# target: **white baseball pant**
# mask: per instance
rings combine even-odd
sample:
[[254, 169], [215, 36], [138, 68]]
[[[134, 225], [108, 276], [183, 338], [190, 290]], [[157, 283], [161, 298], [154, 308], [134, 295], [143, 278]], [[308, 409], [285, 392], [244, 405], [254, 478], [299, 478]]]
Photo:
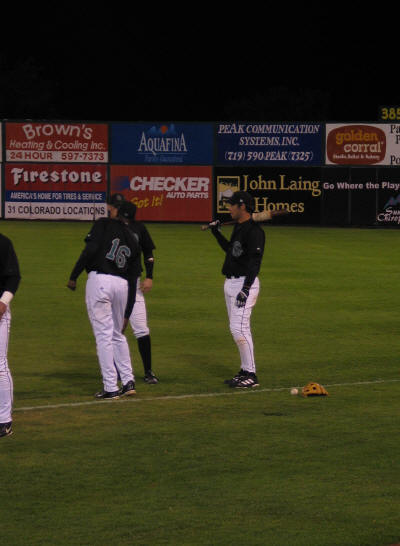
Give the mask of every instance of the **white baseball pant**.
[[128, 381], [134, 380], [129, 348], [126, 338], [121, 332], [123, 325], [124, 315], [128, 294], [128, 283], [126, 279], [116, 276], [90, 272], [88, 276], [86, 287], [86, 302], [89, 318], [95, 335], [97, 352], [105, 391], [113, 392], [118, 390], [118, 373], [124, 386]]
[[256, 278], [250, 289], [248, 298], [244, 307], [236, 307], [236, 298], [243, 286], [245, 277], [227, 278], [224, 285], [224, 291], [229, 321], [230, 330], [233, 338], [239, 350], [241, 362], [241, 369], [249, 372], [256, 373], [256, 368], [252, 335], [250, 327], [250, 320], [251, 314], [259, 293], [259, 279]]
[[12, 421], [13, 386], [13, 380], [8, 365], [8, 349], [11, 318], [11, 314], [9, 308], [7, 308], [0, 321], [0, 423], [7, 423]]
[[149, 335], [150, 331], [147, 322], [147, 314], [145, 300], [144, 296], [140, 288], [140, 279], [138, 279], [137, 286], [136, 295], [136, 299], [134, 307], [130, 317], [130, 324], [136, 339]]

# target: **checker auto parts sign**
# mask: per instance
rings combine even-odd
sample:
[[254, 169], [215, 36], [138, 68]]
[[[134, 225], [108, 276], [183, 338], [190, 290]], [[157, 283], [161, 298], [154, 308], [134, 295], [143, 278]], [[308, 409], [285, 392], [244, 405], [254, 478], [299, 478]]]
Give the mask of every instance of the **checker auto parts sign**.
[[326, 164], [349, 165], [400, 165], [400, 124], [391, 124], [327, 124], [326, 129]]
[[141, 123], [135, 124], [127, 123], [111, 124], [112, 164], [134, 164], [138, 165], [153, 164], [174, 164], [211, 165], [213, 161], [213, 124], [165, 123]]
[[137, 207], [136, 219], [140, 220], [157, 221], [210, 221], [212, 216], [212, 167], [204, 166], [146, 166], [136, 165], [132, 166], [118, 165], [112, 165], [110, 169], [110, 193], [122, 193], [128, 201], [133, 202]]

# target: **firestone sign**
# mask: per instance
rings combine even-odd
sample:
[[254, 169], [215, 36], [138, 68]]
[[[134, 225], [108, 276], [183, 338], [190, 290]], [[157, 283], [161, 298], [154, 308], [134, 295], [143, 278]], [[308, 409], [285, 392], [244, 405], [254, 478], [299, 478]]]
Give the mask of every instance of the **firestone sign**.
[[107, 166], [100, 164], [96, 165], [78, 164], [57, 164], [7, 163], [4, 170], [5, 176], [5, 218], [56, 220], [92, 220], [107, 215], [106, 197], [107, 187]]

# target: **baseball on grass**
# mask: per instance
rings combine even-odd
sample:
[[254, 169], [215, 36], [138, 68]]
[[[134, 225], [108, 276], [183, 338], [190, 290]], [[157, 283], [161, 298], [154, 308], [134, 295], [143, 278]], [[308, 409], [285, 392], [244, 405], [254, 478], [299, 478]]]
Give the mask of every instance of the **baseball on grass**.
[[298, 395], [298, 391], [299, 392], [297, 388], [293, 388], [290, 390], [290, 394], [293, 395]]

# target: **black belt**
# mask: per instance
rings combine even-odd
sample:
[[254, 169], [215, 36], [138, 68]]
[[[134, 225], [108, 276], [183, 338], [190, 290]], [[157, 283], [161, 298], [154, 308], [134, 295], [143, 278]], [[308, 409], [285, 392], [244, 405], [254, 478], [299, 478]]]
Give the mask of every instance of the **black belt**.
[[229, 279], [237, 279], [244, 276], [245, 275], [226, 275], [226, 278]]

